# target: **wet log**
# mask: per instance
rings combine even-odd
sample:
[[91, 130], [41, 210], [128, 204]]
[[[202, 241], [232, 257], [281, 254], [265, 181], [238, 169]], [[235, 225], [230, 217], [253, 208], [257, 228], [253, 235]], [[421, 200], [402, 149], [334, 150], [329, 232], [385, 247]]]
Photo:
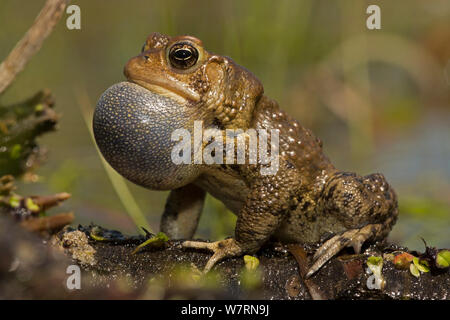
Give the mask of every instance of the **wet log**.
[[[200, 273], [211, 253], [183, 249], [180, 241], [169, 241], [146, 247], [134, 254], [136, 247], [150, 236], [126, 236], [117, 231], [109, 230], [93, 225], [85, 227], [67, 227], [57, 235], [45, 239], [23, 229], [9, 217], [0, 216], [0, 298], [52, 298], [75, 299], [82, 298], [167, 299], [174, 298], [197, 299], [285, 299], [289, 300], [330, 299], [449, 299], [450, 285], [449, 268], [422, 273], [417, 278], [407, 269], [396, 269], [391, 258], [392, 252], [408, 251], [395, 245], [377, 244], [371, 245], [358, 255], [344, 253], [334, 258], [308, 280], [304, 278], [304, 265], [314, 249], [293, 245], [269, 244], [256, 254], [260, 266], [249, 268], [242, 256], [222, 261], [207, 276]], [[383, 262], [381, 273], [384, 285], [380, 288], [374, 287], [373, 275], [368, 273], [367, 259], [374, 256], [381, 257]], [[68, 289], [67, 282], [71, 274], [66, 271], [70, 265], [80, 267], [80, 289]], [[297, 252], [308, 254], [300, 258]]]

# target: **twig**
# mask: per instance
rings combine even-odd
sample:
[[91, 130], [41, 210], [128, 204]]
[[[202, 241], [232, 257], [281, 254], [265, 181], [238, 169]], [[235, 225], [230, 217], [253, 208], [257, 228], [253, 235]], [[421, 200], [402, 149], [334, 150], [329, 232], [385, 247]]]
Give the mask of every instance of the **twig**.
[[56, 24], [59, 20], [67, 4], [71, 0], [47, 0], [33, 24], [24, 36], [16, 45], [5, 60], [0, 65], [0, 94], [12, 83], [15, 78], [23, 69], [32, 56], [39, 50], [43, 42], [51, 32]]
[[68, 193], [64, 192], [60, 193], [54, 194], [53, 195], [41, 196], [33, 196], [31, 197], [34, 203], [40, 207], [43, 211], [55, 206], [59, 205], [62, 202], [70, 198], [72, 196]]
[[29, 231], [33, 231], [37, 232], [42, 231], [52, 231], [56, 230], [57, 231], [61, 229], [66, 225], [70, 224], [74, 219], [74, 215], [71, 211], [67, 213], [62, 213], [47, 217], [41, 217], [28, 219], [21, 222], [20, 225]]

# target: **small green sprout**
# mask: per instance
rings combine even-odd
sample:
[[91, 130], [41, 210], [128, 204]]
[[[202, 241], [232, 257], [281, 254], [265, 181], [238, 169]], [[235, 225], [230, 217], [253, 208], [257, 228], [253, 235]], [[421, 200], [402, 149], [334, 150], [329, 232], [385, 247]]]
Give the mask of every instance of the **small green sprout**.
[[262, 281], [262, 272], [259, 266], [259, 259], [253, 256], [245, 255], [244, 258], [245, 266], [242, 270], [240, 276], [241, 283], [243, 288], [248, 290], [252, 290], [257, 288], [261, 285]]
[[138, 246], [136, 248], [132, 253], [133, 254], [137, 253], [139, 251], [144, 247], [148, 246], [155, 247], [159, 247], [164, 243], [168, 241], [169, 239], [165, 233], [161, 232], [158, 233], [158, 234], [153, 237], [152, 237], [144, 242]]
[[244, 260], [246, 269], [250, 271], [255, 270], [256, 270], [259, 265], [259, 259], [253, 256], [247, 255], [246, 254], [243, 258]]
[[370, 256], [367, 260], [367, 265], [369, 269], [367, 273], [372, 274], [367, 280], [367, 287], [370, 289], [378, 289], [382, 290], [383, 289], [385, 285], [385, 281], [382, 275], [383, 259], [382, 257], [378, 256]]
[[26, 198], [25, 203], [26, 208], [31, 211], [34, 212], [38, 212], [40, 211], [40, 207], [35, 203], [33, 201], [31, 198]]
[[382, 267], [383, 263], [383, 260], [381, 256], [371, 256], [367, 259], [367, 263], [368, 267], [373, 271], [371, 272], [376, 272], [374, 271], [379, 269], [378, 268]]

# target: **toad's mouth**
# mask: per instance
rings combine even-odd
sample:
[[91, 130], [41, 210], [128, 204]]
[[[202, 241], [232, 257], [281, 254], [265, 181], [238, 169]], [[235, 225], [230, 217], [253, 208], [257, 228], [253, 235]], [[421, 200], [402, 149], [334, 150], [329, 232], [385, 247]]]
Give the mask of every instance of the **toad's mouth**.
[[180, 85], [166, 81], [158, 79], [152, 79], [150, 82], [148, 79], [144, 80], [140, 79], [129, 79], [127, 80], [143, 87], [148, 90], [159, 95], [165, 96], [173, 99], [179, 103], [184, 104], [190, 101], [199, 102], [200, 98], [199, 94]]

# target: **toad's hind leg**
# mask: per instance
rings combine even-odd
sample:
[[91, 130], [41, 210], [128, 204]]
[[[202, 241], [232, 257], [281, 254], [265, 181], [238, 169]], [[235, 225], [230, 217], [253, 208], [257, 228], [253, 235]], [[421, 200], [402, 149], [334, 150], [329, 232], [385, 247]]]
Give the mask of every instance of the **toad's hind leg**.
[[353, 173], [338, 172], [327, 181], [319, 200], [319, 210], [328, 215], [334, 215], [336, 219], [343, 223], [346, 230], [327, 241], [319, 248], [313, 258], [313, 264], [307, 274], [307, 276], [311, 276], [323, 265], [341, 250], [351, 245], [358, 254], [364, 241], [371, 241], [384, 239], [390, 231], [397, 218], [398, 212], [396, 194], [381, 174], [373, 174], [362, 177]]
[[362, 228], [350, 230], [335, 236], [327, 241], [318, 249], [313, 257], [313, 263], [307, 272], [306, 277], [309, 277], [321, 268], [326, 262], [343, 249], [350, 246], [354, 248], [355, 253], [359, 253], [362, 245], [366, 240], [377, 237], [377, 236], [383, 229], [383, 224], [369, 224]]

